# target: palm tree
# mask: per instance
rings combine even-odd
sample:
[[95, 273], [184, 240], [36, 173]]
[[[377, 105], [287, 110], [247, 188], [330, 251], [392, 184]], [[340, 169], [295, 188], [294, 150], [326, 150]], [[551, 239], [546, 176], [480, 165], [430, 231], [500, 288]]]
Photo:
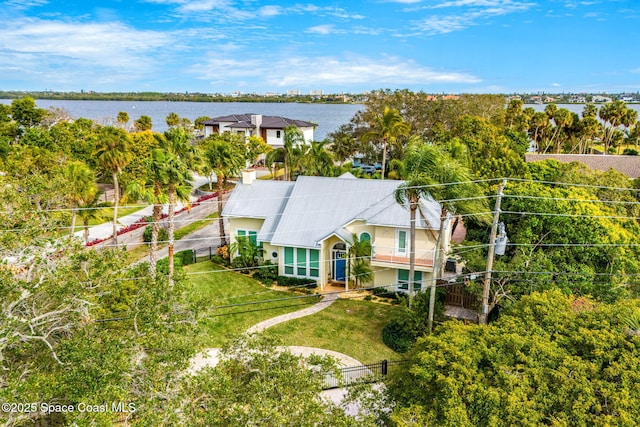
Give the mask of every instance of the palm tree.
[[382, 165], [382, 179], [384, 179], [386, 168], [387, 144], [396, 144], [399, 136], [408, 136], [410, 130], [410, 126], [402, 117], [400, 112], [385, 105], [382, 113], [375, 116], [374, 121], [371, 125], [371, 129], [360, 137], [363, 142], [381, 141], [383, 150]]
[[196, 148], [191, 142], [189, 133], [183, 127], [173, 127], [164, 133], [163, 137], [159, 137], [159, 146], [166, 151], [164, 167], [164, 176], [166, 180], [168, 199], [168, 222], [169, 226], [168, 231], [168, 278], [170, 288], [173, 284], [174, 262], [175, 206], [178, 200], [189, 202], [189, 198], [191, 193], [191, 171], [199, 169], [199, 154]]
[[168, 181], [166, 166], [170, 163], [168, 157], [168, 153], [162, 149], [156, 148], [151, 151], [150, 157], [143, 162], [145, 176], [140, 179], [131, 182], [127, 187], [125, 193], [125, 198], [131, 198], [134, 200], [143, 200], [149, 203], [153, 204], [150, 249], [150, 259], [149, 272], [151, 277], [155, 277], [156, 273], [158, 242], [160, 223], [162, 212], [162, 205], [168, 201], [168, 199], [164, 191], [167, 187]]
[[410, 272], [409, 282], [410, 292], [413, 288], [413, 276], [415, 268], [415, 218], [421, 199], [426, 198], [439, 202], [441, 208], [439, 229], [435, 252], [430, 291], [428, 328], [432, 331], [436, 284], [442, 272], [443, 259], [445, 259], [445, 225], [450, 214], [462, 214], [475, 217], [480, 221], [489, 221], [488, 208], [484, 199], [478, 199], [477, 196], [482, 194], [482, 190], [472, 179], [470, 169], [451, 158], [448, 153], [433, 145], [412, 142], [408, 148], [405, 160], [404, 175], [407, 181], [399, 187], [395, 194], [397, 202], [409, 206], [411, 226], [410, 235]]
[[65, 193], [68, 200], [72, 207], [72, 217], [70, 230], [70, 234], [73, 235], [75, 230], [76, 219], [78, 208], [93, 200], [98, 192], [98, 188], [96, 184], [96, 177], [92, 170], [84, 163], [80, 161], [72, 161], [66, 165], [63, 171], [63, 175], [66, 181]]
[[306, 175], [313, 176], [331, 176], [334, 169], [334, 162], [332, 154], [328, 151], [326, 147], [329, 143], [328, 139], [323, 141], [312, 141], [301, 157], [305, 176]]
[[[416, 221], [416, 215], [421, 199], [427, 198], [431, 196], [428, 185], [434, 184], [434, 180], [429, 174], [436, 166], [443, 156], [442, 152], [434, 146], [430, 145], [422, 145], [418, 142], [414, 142], [409, 145], [406, 152], [404, 162], [399, 165], [400, 175], [408, 180], [399, 186], [395, 193], [396, 202], [402, 205], [408, 205], [410, 216], [410, 234], [409, 263], [410, 267], [409, 274], [409, 307], [411, 307], [413, 302], [414, 287], [415, 261]], [[436, 266], [434, 261], [434, 275]]]
[[212, 135], [205, 140], [202, 146], [203, 154], [205, 158], [206, 167], [210, 169], [216, 176], [217, 186], [218, 216], [220, 237], [222, 246], [227, 245], [226, 235], [224, 227], [224, 221], [222, 216], [223, 204], [223, 183], [225, 178], [238, 174], [244, 165], [245, 159], [245, 155], [242, 143], [237, 136], [229, 133], [225, 133], [221, 135], [217, 134]]
[[273, 151], [282, 153], [285, 172], [285, 180], [289, 181], [293, 181], [293, 173], [301, 157], [301, 151], [300, 147], [304, 144], [303, 135], [301, 131], [296, 126], [289, 126], [284, 129], [284, 146]]
[[358, 288], [362, 285], [371, 281], [373, 277], [373, 273], [370, 267], [370, 259], [372, 252], [371, 242], [367, 239], [359, 238], [356, 233], [352, 233], [351, 240], [351, 244], [348, 251], [348, 255], [349, 261], [348, 266], [349, 270], [347, 275], [346, 286], [347, 291], [349, 288], [349, 282], [353, 279], [354, 288]]
[[96, 149], [94, 154], [99, 165], [105, 170], [111, 172], [114, 185], [113, 212], [113, 242], [117, 246], [117, 223], [118, 205], [120, 197], [120, 191], [118, 181], [118, 176], [122, 170], [130, 161], [132, 156], [129, 141], [129, 136], [124, 130], [109, 126], [100, 128]]
[[627, 116], [627, 108], [624, 101], [618, 100], [613, 102], [607, 103], [600, 108], [599, 112], [599, 116], [604, 122], [610, 126], [605, 127], [604, 138], [604, 149], [606, 153], [611, 145], [615, 132], [619, 126], [623, 124]]

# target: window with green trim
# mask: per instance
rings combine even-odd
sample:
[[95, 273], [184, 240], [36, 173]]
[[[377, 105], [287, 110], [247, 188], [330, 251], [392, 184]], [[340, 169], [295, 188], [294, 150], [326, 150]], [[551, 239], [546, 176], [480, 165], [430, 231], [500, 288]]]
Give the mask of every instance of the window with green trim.
[[319, 257], [320, 251], [318, 250], [310, 249], [309, 252], [309, 276], [317, 278], [318, 276], [319, 278]]
[[297, 259], [296, 263], [297, 267], [297, 275], [300, 276], [306, 276], [307, 274], [306, 269], [307, 261], [306, 259], [307, 249], [301, 248], [297, 248]]
[[[398, 285], [399, 289], [408, 290], [409, 288], [409, 270], [398, 270], [397, 276], [398, 278]], [[420, 290], [422, 282], [423, 275], [421, 271], [414, 271], [414, 290]]]
[[249, 241], [259, 248], [263, 248], [263, 242], [258, 243], [257, 238], [257, 231], [239, 229], [236, 231], [238, 237], [248, 237]]
[[293, 275], [294, 273], [294, 248], [289, 247], [285, 247], [284, 250], [284, 270], [285, 274]]
[[398, 230], [397, 233], [397, 239], [396, 252], [399, 254], [405, 254], [407, 251], [407, 232], [404, 230]]
[[294, 276], [301, 277], [320, 278], [320, 251], [315, 249], [284, 247], [284, 274]]

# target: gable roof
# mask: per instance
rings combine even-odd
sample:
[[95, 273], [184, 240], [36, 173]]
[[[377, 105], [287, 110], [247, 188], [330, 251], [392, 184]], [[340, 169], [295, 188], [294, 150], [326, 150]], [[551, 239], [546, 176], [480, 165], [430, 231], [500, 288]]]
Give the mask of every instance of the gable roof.
[[[265, 218], [265, 222], [258, 234], [258, 239], [278, 246], [318, 247], [322, 241], [332, 235], [336, 235], [344, 240], [350, 234], [343, 228], [355, 220], [362, 220], [369, 224], [405, 228], [410, 226], [408, 209], [395, 202], [394, 192], [404, 181], [358, 179], [348, 176], [336, 178], [300, 176], [295, 182], [271, 181], [255, 181], [250, 185], [238, 184], [232, 193], [223, 212], [223, 216]], [[416, 227], [421, 228], [439, 229], [440, 205], [434, 201], [422, 200], [419, 213]]]
[[[232, 123], [229, 127], [236, 128], [241, 128], [252, 129], [256, 127], [252, 122], [252, 116], [260, 116], [252, 113], [247, 113], [245, 114], [237, 114], [217, 117], [201, 122], [205, 125], [213, 125], [227, 123]], [[301, 120], [291, 119], [280, 116], [272, 116], [262, 115], [261, 128], [274, 129], [283, 129], [289, 126], [294, 126], [299, 128], [310, 127], [314, 127], [318, 126], [314, 123]]]
[[231, 217], [254, 218], [265, 219], [261, 229], [258, 234], [257, 238], [261, 241], [269, 241], [271, 236], [276, 228], [282, 212], [292, 190], [294, 182], [275, 181], [265, 180], [256, 180], [251, 185], [237, 184], [227, 202], [223, 211], [223, 216]]

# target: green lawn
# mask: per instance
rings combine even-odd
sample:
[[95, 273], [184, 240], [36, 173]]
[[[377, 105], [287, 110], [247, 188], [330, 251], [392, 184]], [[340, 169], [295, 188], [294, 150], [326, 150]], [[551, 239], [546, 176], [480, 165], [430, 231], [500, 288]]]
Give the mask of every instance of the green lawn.
[[323, 348], [340, 352], [348, 355], [364, 363], [377, 362], [384, 359], [391, 360], [402, 359], [401, 355], [388, 348], [382, 341], [381, 335], [384, 326], [394, 314], [402, 308], [399, 307], [364, 301], [340, 299], [327, 308], [313, 315], [290, 321], [273, 327], [266, 330], [266, 334], [281, 339], [285, 345], [296, 345]]
[[[221, 266], [208, 262], [202, 262], [185, 267], [189, 283], [190, 298], [197, 303], [202, 303], [213, 309], [210, 315], [200, 321], [199, 341], [202, 348], [221, 346], [229, 336], [240, 333], [252, 326], [264, 320], [286, 313], [299, 310], [319, 301], [317, 297], [261, 303], [263, 301], [298, 296], [292, 293], [272, 290], [263, 286], [255, 280], [247, 276], [229, 271], [205, 273], [214, 270], [224, 270]], [[255, 304], [224, 308], [220, 306], [256, 302]]]
[[[302, 309], [319, 301], [316, 297], [284, 301], [262, 302], [261, 301], [295, 297], [297, 294], [269, 289], [247, 276], [230, 271], [226, 271], [220, 266], [207, 261], [185, 267], [189, 283], [188, 293], [191, 300], [213, 308], [211, 314], [200, 320], [200, 328], [198, 340], [200, 348], [221, 346], [229, 336], [237, 334], [262, 321], [282, 314]], [[364, 363], [370, 363], [382, 360], [397, 360], [403, 357], [383, 344], [381, 336], [384, 325], [401, 309], [400, 307], [366, 301], [339, 299], [329, 307], [313, 315], [286, 322], [266, 330], [265, 334], [279, 339], [286, 345], [308, 346], [328, 349], [346, 354]], [[228, 307], [221, 307], [256, 301], [256, 304]]]

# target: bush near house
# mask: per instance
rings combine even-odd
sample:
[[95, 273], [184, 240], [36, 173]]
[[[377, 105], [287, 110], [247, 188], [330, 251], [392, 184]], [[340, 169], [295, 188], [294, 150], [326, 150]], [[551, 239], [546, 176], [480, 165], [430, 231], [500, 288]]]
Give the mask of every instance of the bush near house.
[[311, 289], [316, 288], [317, 284], [314, 280], [310, 279], [293, 277], [283, 276], [277, 276], [277, 281], [279, 286], [292, 287], [297, 287]]
[[[429, 302], [429, 292], [418, 292], [415, 296], [412, 308], [405, 307], [405, 309], [384, 326], [382, 333], [382, 339], [385, 344], [392, 349], [400, 353], [406, 353], [418, 338], [427, 332], [427, 322]], [[444, 311], [444, 290], [438, 288], [436, 296], [435, 309], [434, 315], [435, 319], [441, 318]]]

